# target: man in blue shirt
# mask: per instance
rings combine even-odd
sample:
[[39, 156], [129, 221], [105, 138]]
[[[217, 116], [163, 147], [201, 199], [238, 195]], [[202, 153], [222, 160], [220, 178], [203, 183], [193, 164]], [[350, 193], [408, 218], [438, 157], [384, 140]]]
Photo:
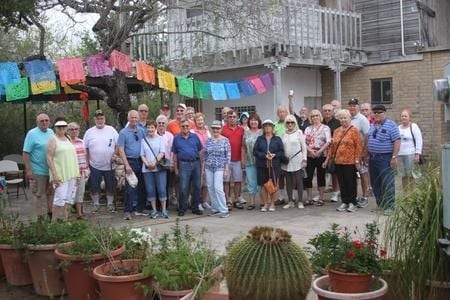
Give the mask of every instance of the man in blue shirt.
[[141, 215], [147, 215], [143, 212], [146, 203], [143, 178], [142, 173], [142, 161], [140, 157], [141, 143], [142, 140], [145, 136], [145, 130], [137, 125], [139, 120], [138, 113], [135, 109], [128, 112], [128, 125], [119, 132], [118, 147], [119, 154], [125, 166], [126, 175], [130, 175], [133, 171], [138, 179], [138, 186], [132, 187], [126, 179], [125, 189], [124, 210], [124, 220], [131, 220], [131, 215], [134, 210], [136, 216]]
[[374, 122], [371, 126], [368, 133], [368, 140], [369, 171], [372, 188], [378, 207], [384, 209], [386, 215], [390, 214], [394, 208], [395, 194], [395, 183], [394, 170], [397, 166], [397, 157], [400, 146], [400, 135], [398, 127], [393, 121], [385, 118], [386, 107], [378, 104], [373, 107]]
[[192, 181], [192, 201], [191, 205], [193, 214], [201, 215], [204, 213], [198, 209], [200, 202], [201, 176], [201, 161], [199, 156], [202, 146], [200, 141], [196, 134], [190, 132], [189, 129], [190, 124], [188, 119], [184, 118], [180, 120], [181, 133], [174, 137], [172, 148], [174, 164], [175, 175], [179, 177], [179, 187], [178, 216], [184, 216], [185, 212], [187, 209], [187, 203], [191, 181]]
[[36, 119], [37, 126], [29, 131], [28, 132], [25, 138], [23, 149], [23, 157], [25, 168], [26, 176], [29, 181], [30, 187], [33, 194], [33, 201], [35, 212], [38, 215], [46, 214], [41, 210], [41, 203], [43, 199], [47, 205], [47, 214], [51, 217], [53, 203], [53, 199], [46, 194], [51, 188], [49, 184], [49, 170], [46, 158], [46, 149], [48, 141], [54, 134], [53, 130], [49, 128], [50, 123], [49, 116], [45, 113], [39, 113]]

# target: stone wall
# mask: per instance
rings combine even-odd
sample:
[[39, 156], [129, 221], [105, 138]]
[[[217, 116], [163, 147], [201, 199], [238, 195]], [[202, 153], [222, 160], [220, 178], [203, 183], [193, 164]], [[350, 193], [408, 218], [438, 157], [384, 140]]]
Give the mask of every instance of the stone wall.
[[[432, 80], [443, 77], [443, 67], [450, 62], [450, 50], [444, 51], [424, 52], [422, 60], [397, 63], [383, 64], [365, 66], [360, 69], [348, 69], [342, 73], [341, 81], [342, 91], [342, 101], [344, 108], [349, 98], [357, 98], [365, 102], [370, 102], [371, 94], [370, 79], [392, 77], [393, 105], [387, 105], [388, 111], [386, 116], [398, 123], [401, 110], [405, 108], [411, 109], [413, 114], [413, 121], [419, 124], [422, 129], [424, 137], [424, 153], [428, 156], [440, 156], [440, 145], [444, 143], [450, 143], [450, 123], [444, 123], [444, 108], [442, 104], [432, 100]], [[334, 72], [325, 69], [322, 73], [322, 93], [324, 102], [329, 102], [334, 96]]]

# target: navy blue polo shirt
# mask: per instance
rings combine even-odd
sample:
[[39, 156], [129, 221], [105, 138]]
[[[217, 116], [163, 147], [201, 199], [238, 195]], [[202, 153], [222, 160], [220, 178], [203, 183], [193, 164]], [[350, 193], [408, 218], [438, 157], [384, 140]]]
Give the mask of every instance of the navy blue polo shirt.
[[199, 159], [199, 153], [202, 148], [202, 144], [201, 144], [200, 140], [196, 134], [189, 132], [189, 135], [186, 139], [181, 133], [175, 136], [173, 142], [172, 148], [172, 152], [177, 155], [177, 159], [183, 161], [191, 161]]
[[370, 126], [368, 134], [368, 151], [372, 153], [385, 154], [392, 153], [394, 148], [394, 142], [400, 138], [400, 133], [398, 127], [394, 121], [388, 119], [384, 119], [379, 128], [374, 124]]

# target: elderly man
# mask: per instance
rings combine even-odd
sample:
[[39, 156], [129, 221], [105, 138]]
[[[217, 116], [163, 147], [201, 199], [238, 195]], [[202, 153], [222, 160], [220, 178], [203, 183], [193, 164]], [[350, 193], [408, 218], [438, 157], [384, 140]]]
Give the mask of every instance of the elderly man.
[[138, 126], [141, 127], [146, 130], [146, 123], [148, 119], [149, 108], [148, 107], [146, 104], [140, 104], [138, 108], [139, 117]]
[[115, 173], [115, 165], [113, 159], [116, 149], [118, 137], [118, 133], [112, 126], [106, 125], [106, 121], [105, 116], [102, 110], [97, 110], [94, 115], [95, 126], [87, 130], [83, 138], [91, 175], [90, 178], [90, 191], [92, 200], [94, 205], [92, 211], [94, 213], [98, 212], [100, 207], [99, 200], [100, 196], [99, 192], [102, 179], [104, 179], [106, 192], [107, 204], [108, 212], [115, 213], [114, 196], [115, 187], [114, 183]]
[[46, 212], [51, 219], [53, 202], [47, 193], [51, 188], [49, 184], [49, 170], [46, 158], [46, 149], [48, 141], [54, 134], [53, 130], [49, 128], [50, 121], [49, 116], [45, 113], [41, 113], [37, 115], [36, 120], [37, 127], [29, 130], [25, 138], [23, 149], [23, 157], [25, 168], [26, 176], [29, 181], [30, 187], [33, 194], [33, 203], [35, 212], [37, 215], [41, 215], [45, 214], [41, 207], [41, 203], [43, 200], [47, 207]]
[[[178, 135], [181, 131], [181, 127], [180, 125], [181, 120], [186, 118], [185, 113], [187, 108], [185, 104], [181, 103], [179, 103], [176, 108], [176, 110], [175, 119], [169, 122], [167, 126], [167, 131], [169, 131], [174, 136]], [[190, 129], [194, 128], [194, 123], [189, 120]]]
[[232, 110], [230, 107], [223, 107], [222, 112], [221, 110], [222, 118], [222, 126], [226, 125], [228, 121], [228, 112]]
[[170, 107], [167, 103], [165, 105], [164, 103], [160, 109], [160, 115], [162, 115], [166, 117], [169, 122], [170, 120], [171, 112]]
[[361, 104], [361, 112], [369, 121], [370, 126], [372, 123], [373, 125], [373, 119], [372, 112], [370, 104], [371, 103], [365, 103]]
[[400, 135], [398, 127], [394, 121], [387, 119], [385, 115], [386, 109], [384, 105], [377, 104], [372, 109], [374, 116], [374, 124], [371, 125], [368, 134], [368, 139], [369, 171], [372, 188], [378, 207], [384, 209], [386, 215], [389, 215], [394, 207], [395, 195], [395, 185], [394, 170], [397, 166], [397, 158], [400, 146]]
[[128, 119], [129, 125], [121, 130], [119, 133], [118, 144], [118, 151], [121, 159], [125, 166], [125, 171], [128, 176], [134, 172], [138, 180], [137, 186], [133, 187], [126, 179], [125, 187], [124, 220], [131, 220], [131, 216], [134, 210], [135, 215], [138, 216], [147, 215], [144, 210], [146, 204], [145, 201], [144, 182], [142, 174], [142, 161], [140, 156], [141, 144], [141, 140], [145, 137], [146, 133], [145, 130], [137, 125], [138, 121], [138, 113], [135, 109], [128, 112]]
[[179, 187], [178, 216], [184, 216], [187, 209], [187, 204], [189, 193], [189, 189], [192, 181], [192, 201], [191, 205], [193, 214], [200, 215], [204, 213], [198, 209], [200, 203], [201, 173], [202, 168], [199, 154], [202, 149], [202, 146], [199, 138], [194, 133], [190, 132], [190, 121], [186, 118], [180, 119], [181, 133], [174, 137], [172, 148], [174, 165], [174, 171], [176, 176], [179, 176]]
[[340, 101], [339, 101], [335, 99], [333, 99], [330, 104], [331, 104], [334, 110], [334, 113], [338, 112], [337, 111], [337, 110], [341, 109], [341, 105]]
[[[363, 146], [366, 144], [367, 135], [370, 125], [368, 119], [363, 115], [360, 112], [359, 100], [354, 98], [348, 101], [348, 109], [350, 113], [351, 117], [351, 124], [356, 127], [359, 131], [361, 139]], [[369, 180], [368, 166], [363, 157], [360, 158], [361, 163], [359, 172], [361, 177], [361, 182], [362, 196], [359, 200], [358, 198], [357, 207], [361, 208], [368, 206]], [[366, 156], [367, 150], [364, 146], [363, 149], [362, 156]]]
[[308, 108], [305, 106], [301, 107], [301, 108], [299, 112], [300, 116], [295, 113], [294, 106], [293, 95], [288, 95], [289, 103], [289, 113], [294, 115], [297, 121], [298, 126], [300, 130], [304, 133], [305, 129], [311, 124], [308, 117]]

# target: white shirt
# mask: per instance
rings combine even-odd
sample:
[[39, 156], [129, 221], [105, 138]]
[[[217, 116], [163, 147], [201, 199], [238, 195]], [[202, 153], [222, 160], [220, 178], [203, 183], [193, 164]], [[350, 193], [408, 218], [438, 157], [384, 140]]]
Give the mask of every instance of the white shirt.
[[[403, 129], [401, 124], [399, 127], [400, 135], [401, 139], [400, 148], [398, 155], [406, 155], [421, 154], [423, 145], [422, 135], [420, 129], [417, 124], [411, 123], [409, 127]], [[413, 138], [411, 134], [411, 128], [417, 145], [414, 146], [414, 142]]]
[[89, 155], [89, 165], [99, 170], [105, 171], [115, 169], [115, 165], [111, 163], [111, 159], [115, 151], [118, 139], [118, 133], [112, 126], [106, 125], [100, 129], [95, 126], [87, 130], [83, 138], [85, 146], [88, 151]]
[[[289, 163], [286, 165], [282, 164], [281, 166], [282, 170], [289, 172], [294, 172], [300, 170], [302, 167], [302, 160], [307, 161], [307, 150], [305, 141], [305, 137], [301, 130], [296, 130], [298, 131], [292, 133], [288, 133], [287, 131], [283, 134], [282, 139], [286, 157], [289, 158]], [[300, 150], [302, 151], [299, 154], [298, 151]]]

